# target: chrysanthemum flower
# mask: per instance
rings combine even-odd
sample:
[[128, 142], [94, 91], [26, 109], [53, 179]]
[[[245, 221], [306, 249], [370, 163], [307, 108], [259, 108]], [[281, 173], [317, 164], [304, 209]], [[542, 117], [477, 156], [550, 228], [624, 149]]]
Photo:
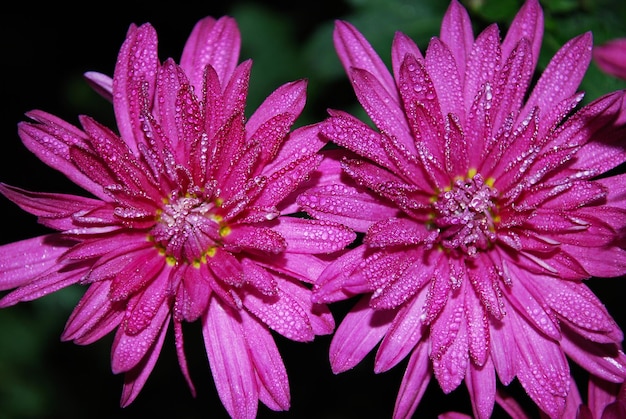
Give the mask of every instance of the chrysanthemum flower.
[[600, 69], [610, 75], [626, 80], [626, 38], [615, 38], [601, 45], [595, 46], [593, 52], [593, 59]]
[[409, 357], [393, 417], [409, 417], [415, 410], [433, 374], [445, 394], [454, 390], [465, 380], [476, 417], [487, 418], [493, 409], [498, 379], [505, 386], [517, 379], [534, 402], [551, 418], [562, 415], [571, 380], [568, 357], [596, 376], [615, 383], [626, 378], [626, 357], [621, 349], [622, 331], [583, 280], [593, 277], [614, 277], [626, 274], [626, 253], [623, 248], [626, 223], [626, 176], [606, 173], [626, 160], [626, 97], [620, 90], [579, 108], [583, 94], [575, 92], [591, 60], [592, 35], [587, 32], [569, 41], [554, 56], [530, 91], [543, 33], [543, 13], [537, 0], [525, 1], [503, 40], [495, 23], [474, 37], [469, 15], [457, 0], [452, 0], [444, 17], [440, 37], [432, 37], [424, 56], [409, 37], [397, 32], [392, 45], [392, 74], [361, 33], [349, 22], [337, 21], [334, 34], [336, 48], [358, 98], [376, 128], [342, 111], [332, 110], [320, 131], [330, 140], [348, 151], [328, 156], [319, 185], [300, 196], [298, 202], [312, 217], [343, 223], [364, 234], [362, 244], [358, 243], [324, 270], [314, 290], [315, 302], [331, 302], [362, 296], [337, 328], [330, 346], [330, 360], [334, 373], [349, 370], [376, 348], [374, 371], [383, 373]]
[[130, 27], [118, 57], [113, 79], [99, 73], [87, 73], [88, 81], [113, 102], [119, 134], [82, 115], [79, 128], [39, 110], [27, 114], [33, 121], [19, 124], [21, 141], [42, 161], [61, 172], [93, 196], [32, 192], [0, 183], [1, 193], [56, 232], [0, 247], [0, 290], [12, 290], [0, 300], [1, 308], [31, 300], [73, 284], [89, 285], [69, 320], [61, 338], [88, 345], [115, 330], [112, 352], [113, 373], [126, 373], [121, 401], [123, 407], [134, 401], [154, 367], [168, 329], [172, 326], [181, 369], [194, 393], [183, 350], [182, 322], [200, 321], [213, 378], [223, 404], [233, 418], [255, 417], [259, 400], [273, 410], [287, 410], [291, 402], [286, 370], [273, 338], [274, 332], [294, 341], [311, 341], [316, 335], [332, 333], [335, 323], [327, 306], [311, 303], [311, 285], [325, 264], [316, 255], [340, 250], [355, 239], [352, 230], [334, 223], [287, 216], [297, 209], [293, 200], [299, 186], [320, 163], [318, 151], [324, 144], [315, 125], [290, 130], [305, 105], [306, 80], [284, 84], [271, 94], [247, 120], [243, 116], [252, 61], [239, 62], [240, 34], [234, 18], [206, 18], [196, 24], [185, 46], [179, 65], [173, 59], [158, 61], [156, 31], [150, 24]]

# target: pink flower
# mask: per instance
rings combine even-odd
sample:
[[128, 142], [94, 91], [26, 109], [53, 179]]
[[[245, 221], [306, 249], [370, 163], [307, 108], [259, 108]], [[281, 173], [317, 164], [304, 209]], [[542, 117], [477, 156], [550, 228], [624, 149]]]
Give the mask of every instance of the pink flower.
[[615, 38], [601, 45], [595, 46], [593, 50], [593, 59], [600, 69], [606, 73], [619, 78], [626, 80], [626, 38]]
[[118, 57], [113, 79], [98, 73], [87, 73], [89, 81], [113, 103], [120, 135], [83, 115], [78, 128], [40, 110], [27, 114], [33, 121], [19, 124], [19, 134], [26, 147], [47, 164], [60, 171], [93, 197], [31, 192], [0, 183], [0, 192], [57, 232], [0, 247], [0, 290], [12, 290], [0, 300], [1, 308], [31, 300], [73, 284], [88, 284], [87, 291], [68, 321], [61, 339], [87, 345], [116, 330], [112, 350], [112, 372], [125, 374], [121, 406], [129, 405], [137, 396], [153, 369], [171, 323], [182, 372], [194, 393], [184, 356], [182, 323], [200, 320], [210, 366], [219, 395], [228, 413], [235, 418], [255, 418], [259, 400], [273, 410], [287, 410], [291, 402], [286, 370], [272, 335], [272, 331], [294, 341], [308, 341], [334, 330], [334, 319], [326, 306], [311, 303], [311, 284], [325, 265], [316, 255], [340, 250], [355, 239], [353, 231], [336, 223], [286, 216], [298, 209], [293, 200], [300, 184], [320, 163], [319, 149], [325, 145], [314, 124], [289, 131], [305, 105], [305, 80], [285, 84], [272, 93], [246, 121], [244, 115], [251, 60], [238, 64], [240, 33], [234, 20], [228, 16], [218, 20], [208, 17], [198, 22], [186, 44], [179, 65], [172, 60], [158, 61], [156, 32], [150, 24], [131, 26]]
[[316, 218], [343, 223], [364, 234], [364, 239], [324, 269], [314, 289], [315, 301], [329, 303], [358, 296], [358, 302], [339, 324], [330, 346], [330, 362], [335, 374], [352, 368], [376, 347], [374, 371], [386, 372], [408, 356], [408, 363], [395, 405], [394, 418], [411, 417], [433, 374], [444, 393], [452, 392], [464, 381], [470, 393], [475, 418], [491, 416], [499, 380], [506, 387], [516, 378], [537, 406], [551, 418], [562, 416], [570, 385], [568, 358], [604, 380], [621, 383], [626, 376], [626, 358], [621, 347], [623, 333], [603, 305], [583, 282], [592, 276], [613, 277], [626, 274], [626, 252], [623, 248], [626, 228], [626, 176], [605, 173], [626, 161], [626, 95], [617, 91], [576, 110], [584, 95], [575, 92], [591, 60], [592, 36], [586, 32], [561, 47], [529, 93], [543, 34], [543, 13], [537, 0], [525, 1], [502, 42], [497, 25], [490, 25], [474, 39], [469, 15], [457, 0], [452, 0], [444, 17], [440, 37], [432, 37], [424, 56], [409, 37], [397, 32], [391, 49], [392, 74], [360, 32], [350, 23], [338, 21], [334, 33], [335, 46], [358, 98], [376, 128], [344, 112], [333, 109], [321, 129], [322, 134], [348, 152], [334, 151], [324, 162], [319, 185], [297, 198], [303, 209]]

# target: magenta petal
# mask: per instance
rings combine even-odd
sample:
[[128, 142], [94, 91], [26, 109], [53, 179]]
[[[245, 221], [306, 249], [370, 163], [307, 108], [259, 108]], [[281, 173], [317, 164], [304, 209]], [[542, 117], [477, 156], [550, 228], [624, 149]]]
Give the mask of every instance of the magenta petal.
[[[592, 41], [591, 33], [587, 32], [569, 41], [555, 54], [537, 82], [520, 115], [525, 116], [535, 105], [545, 112], [562, 100], [574, 94], [580, 83], [586, 71], [591, 59]], [[551, 126], [553, 122], [541, 120], [543, 125]]]
[[212, 298], [209, 304], [209, 308], [202, 321], [202, 330], [210, 367], [219, 396], [230, 416], [234, 418], [245, 418], [252, 419], [256, 417], [258, 406], [258, 391], [255, 379], [254, 365], [249, 355], [249, 345], [246, 339], [240, 315], [231, 308], [220, 303], [218, 299]]
[[211, 17], [205, 17], [196, 23], [184, 47], [180, 62], [181, 67], [185, 70], [198, 93], [203, 87], [203, 78], [205, 66], [211, 65], [216, 71], [223, 86], [230, 79], [239, 59], [239, 55], [241, 42], [239, 30], [235, 21], [232, 17], [225, 16], [217, 20]]
[[297, 201], [304, 211], [316, 218], [342, 224], [359, 232], [365, 232], [374, 222], [398, 215], [398, 210], [387, 203], [377, 199], [371, 194], [356, 187], [343, 184], [334, 184], [310, 189], [298, 196]]
[[410, 150], [414, 151], [413, 142], [413, 137], [410, 132], [405, 117], [403, 110], [396, 100], [383, 87], [380, 80], [366, 70], [353, 67], [349, 73], [355, 92], [360, 102], [372, 120], [380, 130], [394, 137]]
[[419, 48], [411, 38], [402, 32], [395, 32], [391, 50], [392, 58], [392, 66], [395, 80], [399, 80], [400, 67], [405, 58], [406, 54], [410, 54], [419, 59], [423, 59], [423, 56]]
[[564, 411], [566, 398], [571, 378], [568, 364], [564, 354], [558, 343], [548, 339], [537, 333], [526, 323], [521, 319], [511, 316], [511, 321], [515, 322], [513, 327], [515, 331], [515, 338], [519, 352], [517, 377], [526, 391], [533, 400], [544, 412], [553, 417], [560, 417]]
[[39, 123], [19, 122], [18, 127], [18, 133], [25, 146], [44, 163], [62, 173], [79, 186], [100, 198], [105, 199], [106, 195], [102, 187], [77, 168], [71, 157], [70, 150], [75, 146], [84, 147], [85, 134], [74, 126], [54, 116], [41, 111], [31, 111], [26, 115]]
[[[153, 96], [155, 85], [155, 78], [158, 66], [157, 37], [155, 29], [149, 24], [145, 24], [139, 27], [131, 24], [126, 39], [119, 52], [113, 79], [113, 93], [115, 114], [120, 136], [128, 145], [131, 150], [136, 153], [138, 149], [137, 145], [142, 142], [144, 135], [139, 116], [143, 109], [142, 97], [136, 91], [145, 91], [149, 101]], [[141, 83], [146, 83], [147, 89], [141, 89]]]
[[349, 72], [351, 68], [360, 68], [366, 70], [382, 83], [386, 91], [392, 96], [395, 103], [398, 104], [398, 99], [394, 81], [385, 64], [362, 34], [350, 23], [345, 21], [336, 21], [333, 36], [334, 44], [338, 55], [346, 71]]
[[305, 308], [294, 296], [278, 287], [276, 294], [271, 296], [265, 296], [250, 292], [245, 293], [243, 300], [244, 306], [261, 321], [275, 331], [291, 340], [304, 342], [313, 340], [315, 335], [312, 328]]
[[126, 334], [126, 327], [121, 327], [117, 330], [112, 347], [111, 365], [114, 375], [123, 372], [127, 372], [138, 366], [145, 357], [158, 356], [158, 352], [153, 354], [153, 348], [156, 341], [159, 340], [167, 327], [168, 322], [170, 318], [170, 309], [168, 304], [163, 304], [158, 307], [158, 311], [151, 316], [149, 323], [140, 333], [132, 335]]
[[380, 373], [389, 370], [405, 358], [419, 343], [422, 338], [426, 328], [422, 319], [422, 315], [427, 292], [424, 290], [400, 308], [385, 336], [382, 341], [376, 354], [374, 369], [375, 373]]
[[610, 40], [603, 44], [595, 46], [593, 52], [593, 58], [597, 66], [606, 73], [622, 79], [626, 80], [626, 38], [616, 38]]
[[95, 341], [107, 334], [119, 325], [124, 315], [124, 309], [123, 305], [115, 305], [108, 298], [110, 290], [110, 281], [102, 281], [90, 285], [85, 293], [74, 309], [67, 322], [61, 338], [64, 341], [72, 340], [79, 344], [87, 344]]
[[438, 233], [430, 229], [426, 226], [412, 219], [404, 218], [389, 218], [389, 219], [378, 221], [369, 228], [363, 242], [371, 247], [380, 248], [397, 245], [429, 245], [433, 243]]
[[[352, 293], [344, 288], [350, 275], [360, 264], [364, 255], [366, 250], [366, 246], [358, 246], [356, 249], [346, 251], [341, 254], [336, 255], [332, 262], [318, 275], [318, 279], [314, 286], [312, 298], [314, 302], [323, 303], [328, 303], [345, 299], [351, 297]], [[369, 290], [370, 284], [363, 279], [359, 285], [361, 290]]]
[[481, 419], [487, 419], [491, 417], [493, 411], [496, 398], [496, 381], [495, 370], [489, 358], [483, 366], [479, 367], [472, 363], [468, 364], [468, 370], [465, 377], [465, 382], [469, 392], [474, 418]]
[[44, 235], [7, 244], [0, 246], [0, 254], [2, 254], [0, 261], [0, 290], [7, 290], [24, 285], [33, 279], [44, 273], [48, 269], [56, 265], [58, 259], [68, 248], [69, 243], [65, 242], [54, 235]]
[[343, 320], [336, 330], [330, 345], [329, 355], [332, 371], [336, 374], [350, 369], [357, 365], [380, 341], [387, 331], [395, 314], [394, 310], [383, 310], [379, 311], [369, 308], [369, 296], [363, 296]]
[[440, 39], [446, 43], [453, 53], [462, 83], [464, 80], [467, 60], [470, 55], [474, 41], [472, 26], [467, 10], [462, 6], [460, 1], [451, 1], [445, 14], [442, 21]]
[[312, 330], [315, 335], [329, 335], [335, 330], [335, 323], [333, 315], [328, 307], [324, 304], [315, 303], [312, 298], [310, 288], [294, 281], [281, 280], [279, 285], [283, 291], [291, 296], [303, 308], [308, 317], [309, 323]]
[[410, 358], [403, 377], [394, 407], [393, 418], [396, 419], [408, 418], [412, 416], [427, 388], [431, 378], [430, 361], [428, 358], [428, 345], [425, 343], [416, 347]]
[[335, 223], [317, 220], [310, 220], [292, 217], [281, 217], [279, 224], [273, 229], [284, 237], [287, 243], [287, 251], [297, 253], [329, 253], [341, 250], [353, 241], [356, 237], [355, 233], [345, 226]]
[[[255, 318], [247, 315], [242, 315], [242, 324], [243, 330], [246, 335], [251, 358], [256, 372], [259, 378], [259, 386], [266, 390], [269, 400], [263, 402], [269, 406], [275, 405], [274, 410], [288, 410], [290, 407], [290, 392], [287, 372], [273, 337], [267, 328]], [[260, 390], [259, 396], [266, 393]]]
[[511, 51], [515, 48], [519, 41], [524, 38], [528, 40], [531, 46], [532, 58], [532, 68], [535, 68], [539, 59], [541, 45], [543, 38], [544, 24], [543, 11], [538, 0], [531, 0], [525, 1], [508, 28], [506, 36], [502, 43], [503, 56], [507, 57]]
[[0, 308], [11, 306], [19, 302], [34, 300], [74, 284], [78, 283], [87, 272], [87, 268], [78, 263], [73, 266], [69, 263], [66, 269], [56, 268], [56, 270], [50, 269], [16, 289], [3, 296], [0, 300]]
[[272, 92], [262, 103], [250, 117], [246, 124], [246, 131], [253, 139], [255, 133], [264, 124], [272, 118], [283, 113], [287, 113], [296, 116], [300, 115], [305, 105], [307, 80], [299, 80], [282, 85]]
[[462, 80], [459, 74], [465, 71], [464, 67], [459, 69], [452, 52], [450, 48], [455, 48], [456, 46], [451, 47], [434, 36], [428, 46], [425, 59], [425, 63], [427, 71], [430, 76], [435, 87], [442, 115], [448, 115], [451, 113], [457, 116], [461, 122], [465, 120], [465, 110], [462, 93]]
[[152, 346], [143, 360], [131, 370], [126, 372], [124, 378], [124, 384], [120, 403], [121, 407], [125, 407], [132, 403], [138, 395], [146, 382], [155, 365], [161, 350], [167, 331], [167, 327], [163, 327], [160, 332], [157, 338], [153, 343]]
[[279, 258], [270, 256], [257, 260], [256, 263], [279, 273], [285, 274], [297, 279], [306, 283], [314, 283], [326, 266], [328, 262], [314, 255], [297, 253], [292, 253], [284, 252]]
[[71, 217], [75, 213], [90, 211], [102, 205], [102, 201], [84, 197], [66, 194], [32, 192], [19, 188], [0, 183], [0, 192], [6, 197], [20, 206], [23, 210], [40, 217], [61, 218]]
[[112, 78], [104, 74], [98, 72], [92, 71], [84, 73], [84, 77], [93, 89], [106, 99], [112, 102], [113, 100], [112, 90], [113, 82]]

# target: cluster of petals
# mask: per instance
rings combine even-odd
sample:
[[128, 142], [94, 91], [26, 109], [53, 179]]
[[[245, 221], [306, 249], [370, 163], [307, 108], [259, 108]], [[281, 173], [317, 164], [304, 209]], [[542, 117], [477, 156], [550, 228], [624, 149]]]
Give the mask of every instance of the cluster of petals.
[[93, 72], [85, 74], [91, 85], [112, 102], [119, 134], [84, 115], [77, 127], [39, 109], [27, 114], [32, 121], [20, 123], [19, 134], [26, 147], [48, 165], [62, 173], [91, 196], [29, 191], [0, 183], [0, 192], [55, 232], [0, 247], [0, 289], [9, 291], [0, 301], [2, 308], [30, 300], [78, 283], [87, 290], [68, 320], [61, 339], [87, 345], [114, 331], [111, 360], [113, 373], [125, 373], [121, 404], [126, 406], [136, 398], [154, 367], [168, 330], [173, 330], [181, 371], [195, 393], [183, 350], [183, 322], [201, 322], [205, 346], [217, 390], [227, 412], [235, 418], [255, 418], [259, 400], [272, 410], [287, 410], [291, 402], [286, 370], [272, 334], [303, 343], [334, 330], [334, 320], [327, 306], [311, 302], [311, 285], [326, 264], [317, 255], [340, 250], [355, 239], [354, 231], [337, 223], [295, 217], [295, 194], [323, 158], [318, 152], [325, 144], [314, 125], [291, 129], [306, 102], [306, 79], [284, 84], [273, 92], [247, 119], [244, 115], [252, 60], [239, 63], [240, 33], [233, 17], [207, 18], [198, 21], [186, 43], [180, 61], [158, 59], [156, 30], [149, 24], [131, 25], [118, 57], [113, 77]]
[[385, 372], [408, 358], [393, 414], [396, 419], [413, 415], [433, 375], [446, 395], [465, 382], [476, 419], [491, 416], [499, 389], [517, 380], [544, 414], [554, 419], [564, 414], [571, 384], [570, 360], [604, 381], [619, 383], [626, 379], [626, 356], [622, 349], [623, 333], [605, 307], [584, 282], [591, 277], [615, 277], [625, 275], [626, 175], [607, 173], [626, 161], [626, 92], [616, 91], [582, 106], [583, 93], [576, 91], [592, 58], [592, 34], [584, 32], [561, 47], [535, 82], [534, 78], [543, 35], [543, 12], [537, 0], [526, 0], [503, 37], [494, 23], [474, 37], [468, 11], [456, 0], [452, 0], [442, 21], [440, 37], [432, 37], [424, 55], [408, 36], [396, 32], [391, 50], [391, 71], [355, 26], [343, 20], [335, 23], [334, 44], [358, 99], [371, 121], [363, 121], [341, 110], [330, 110], [319, 132], [340, 148], [327, 150], [318, 184], [297, 197], [302, 208], [315, 219], [342, 223], [363, 234], [363, 242], [344, 251], [321, 273], [312, 294], [316, 302], [357, 301], [336, 329], [330, 347], [330, 361], [334, 373], [350, 370], [375, 349], [374, 372]]
[[626, 80], [626, 38], [616, 38], [610, 40], [603, 44], [595, 46], [593, 52], [593, 58], [595, 63], [600, 69], [606, 73], [621, 79]]
[[[572, 381], [562, 418], [589, 419], [618, 419], [626, 417], [626, 383], [618, 383], [608, 382], [591, 375], [587, 384], [586, 400], [584, 400], [576, 384]], [[529, 412], [512, 396], [501, 389], [496, 392], [496, 402], [511, 419], [530, 419], [537, 416], [544, 417], [541, 412]], [[438, 419], [472, 419], [470, 415], [457, 411], [447, 411], [438, 415]]]

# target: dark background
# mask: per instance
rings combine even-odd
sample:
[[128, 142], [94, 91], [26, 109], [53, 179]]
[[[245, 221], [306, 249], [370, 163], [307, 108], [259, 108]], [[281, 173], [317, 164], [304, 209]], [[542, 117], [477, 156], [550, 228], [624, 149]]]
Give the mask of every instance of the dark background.
[[[4, 14], [0, 32], [3, 74], [0, 97], [4, 104], [1, 122], [0, 181], [31, 190], [82, 194], [81, 190], [31, 155], [20, 142], [15, 126], [30, 109], [43, 109], [76, 124], [78, 114], [87, 114], [114, 128], [111, 105], [89, 89], [81, 75], [92, 70], [112, 75], [118, 51], [130, 23], [152, 23], [159, 36], [160, 58], [174, 57], [177, 62], [193, 25], [202, 17], [229, 14], [236, 18], [242, 33], [242, 59], [254, 58], [248, 111], [253, 110], [270, 92], [283, 83], [302, 78], [309, 79], [308, 104], [298, 125], [323, 119], [327, 107], [344, 109], [358, 115], [362, 114], [333, 49], [331, 33], [334, 19], [349, 19], [368, 37], [383, 59], [388, 60], [394, 30], [400, 30], [412, 36], [424, 52], [429, 38], [437, 34], [448, 2], [438, 0], [420, 1], [346, 0], [311, 3], [283, 1], [263, 2], [241, 1], [202, 3], [193, 7], [156, 7], [150, 2], [134, 2], [132, 11], [122, 7], [111, 14], [69, 15]], [[156, 367], [137, 400], [125, 409], [118, 408], [123, 378], [110, 373], [111, 336], [86, 347], [60, 342], [59, 336], [83, 289], [73, 287], [32, 302], [0, 310], [0, 418], [132, 418], [136, 417], [217, 418], [228, 417], [217, 396], [208, 365], [198, 323], [185, 325], [185, 343], [191, 374], [199, 393], [193, 399], [179, 370], [171, 335], [167, 340]], [[335, 376], [331, 373], [327, 354], [330, 337], [325, 335], [306, 345], [276, 337], [290, 377], [292, 404], [290, 412], [273, 412], [260, 404], [258, 418], [337, 418], [390, 417], [406, 362], [379, 376], [372, 373], [373, 354], [352, 370]], [[596, 44], [625, 34], [626, 6], [623, 0], [585, 1], [552, 0], [543, 2], [546, 19], [546, 32], [540, 65], [545, 65], [557, 48], [577, 34], [593, 29]], [[45, 233], [32, 216], [0, 197], [0, 245]], [[464, 385], [445, 397], [433, 380], [414, 417], [433, 417], [449, 409], [471, 413]], [[489, 22], [498, 21], [503, 32], [522, 1], [462, 1], [471, 12], [476, 34]], [[626, 311], [623, 306], [624, 278], [594, 279], [588, 284], [598, 294], [620, 325], [626, 325]], [[592, 64], [581, 89], [587, 91], [586, 102], [610, 91], [626, 87], [626, 83], [603, 74]], [[337, 325], [353, 302], [334, 304]], [[573, 366], [574, 372], [584, 380], [586, 375]], [[515, 383], [510, 389], [524, 396]], [[497, 408], [493, 417], [504, 416]]]

